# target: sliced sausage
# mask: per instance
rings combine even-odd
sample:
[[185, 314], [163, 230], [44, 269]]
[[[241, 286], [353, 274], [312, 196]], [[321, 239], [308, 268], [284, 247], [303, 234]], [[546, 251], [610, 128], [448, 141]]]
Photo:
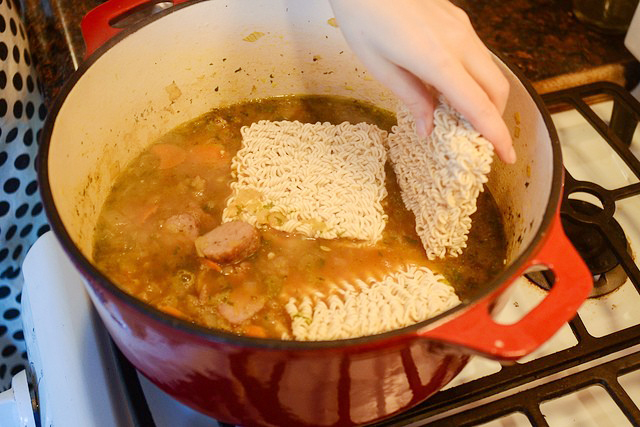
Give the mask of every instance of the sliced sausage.
[[198, 237], [198, 221], [194, 215], [190, 213], [184, 213], [180, 214], [174, 215], [165, 220], [164, 224], [164, 228], [169, 231], [175, 233], [181, 233], [189, 237], [194, 238]]
[[218, 305], [218, 310], [220, 314], [232, 324], [239, 324], [252, 317], [264, 307], [266, 300], [264, 297], [255, 297], [236, 301], [229, 301], [233, 304], [223, 302]]
[[221, 225], [196, 239], [195, 244], [198, 255], [222, 264], [233, 263], [237, 263], [254, 254], [260, 246], [261, 240], [260, 235], [257, 229], [248, 223], [240, 221], [233, 221]]

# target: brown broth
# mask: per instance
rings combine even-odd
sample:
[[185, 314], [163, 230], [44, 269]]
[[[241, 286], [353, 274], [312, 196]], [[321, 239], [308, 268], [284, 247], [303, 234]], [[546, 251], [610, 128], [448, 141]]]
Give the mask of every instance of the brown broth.
[[[189, 213], [199, 218], [198, 234], [202, 235], [220, 224], [222, 211], [230, 194], [230, 163], [241, 144], [240, 127], [261, 120], [298, 120], [304, 122], [369, 122], [389, 131], [396, 119], [391, 113], [351, 99], [321, 96], [293, 96], [268, 99], [230, 106], [213, 111], [177, 128], [152, 145], [133, 161], [116, 181], [101, 212], [95, 236], [94, 259], [101, 271], [126, 292], [168, 313], [207, 327], [221, 329], [236, 333], [277, 338], [290, 331], [290, 323], [284, 305], [290, 297], [308, 295], [312, 290], [326, 291], [330, 283], [381, 276], [409, 264], [425, 266], [444, 275], [463, 300], [502, 270], [506, 249], [506, 244], [499, 212], [489, 191], [481, 193], [466, 249], [460, 257], [434, 261], [427, 260], [416, 232], [414, 216], [403, 205], [392, 168], [386, 167], [388, 196], [382, 204], [389, 218], [382, 239], [376, 245], [365, 247], [347, 239], [311, 239], [266, 228], [261, 230], [262, 244], [258, 252], [238, 265], [219, 267], [196, 256], [193, 238], [167, 230], [165, 219], [177, 214]], [[224, 305], [248, 308], [263, 307], [247, 320], [233, 325], [219, 312]]]

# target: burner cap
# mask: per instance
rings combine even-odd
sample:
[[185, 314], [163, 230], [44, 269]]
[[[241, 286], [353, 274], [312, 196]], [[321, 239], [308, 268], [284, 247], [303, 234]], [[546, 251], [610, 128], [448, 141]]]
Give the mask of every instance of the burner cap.
[[[625, 243], [628, 251], [630, 250], [624, 231], [617, 221], [611, 217], [609, 220], [613, 226], [614, 232], [610, 235], [605, 236], [596, 225], [578, 220], [567, 213], [561, 212], [561, 219], [565, 233], [587, 265], [594, 278], [594, 288], [589, 297], [597, 297], [613, 291], [626, 282], [627, 276], [611, 248], [611, 242], [617, 240]], [[602, 212], [602, 208], [585, 201], [573, 199], [566, 200], [574, 211], [587, 216], [595, 216]], [[527, 278], [544, 289], [550, 289], [550, 285], [553, 281], [553, 276], [550, 271], [544, 271], [525, 274]]]
[[[614, 234], [610, 236], [605, 236], [596, 225], [582, 222], [573, 218], [568, 214], [562, 213], [561, 218], [563, 227], [566, 234], [581, 256], [585, 261], [593, 275], [603, 274], [611, 270], [619, 264], [609, 242], [617, 240], [626, 243], [626, 237], [621, 227], [616, 221], [612, 219]], [[585, 201], [579, 200], [569, 199], [568, 202], [575, 211], [585, 215], [594, 216], [603, 211], [600, 207]]]

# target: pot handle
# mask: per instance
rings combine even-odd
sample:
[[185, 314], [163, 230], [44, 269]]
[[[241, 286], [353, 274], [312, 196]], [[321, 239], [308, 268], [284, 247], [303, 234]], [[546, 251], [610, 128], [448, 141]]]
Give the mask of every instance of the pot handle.
[[97, 49], [124, 29], [112, 26], [118, 19], [161, 3], [171, 3], [175, 6], [188, 0], [109, 0], [89, 11], [84, 17], [81, 22], [81, 28], [86, 47], [85, 58], [89, 56]]
[[420, 336], [463, 346], [486, 357], [507, 361], [516, 360], [530, 353], [554, 335], [563, 325], [574, 317], [578, 309], [588, 296], [593, 286], [593, 279], [591, 273], [563, 231], [558, 212], [552, 223], [547, 237], [538, 253], [520, 270], [513, 280], [529, 268], [536, 265], [545, 265], [555, 274], [555, 282], [545, 298], [519, 321], [513, 324], [498, 324], [492, 318], [490, 312], [501, 292], [489, 296], [456, 317], [430, 330], [419, 332]]

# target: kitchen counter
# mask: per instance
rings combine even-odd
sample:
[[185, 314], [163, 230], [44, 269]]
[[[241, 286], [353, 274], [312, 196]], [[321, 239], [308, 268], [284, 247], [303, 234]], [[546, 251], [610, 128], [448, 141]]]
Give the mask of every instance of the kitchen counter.
[[[624, 36], [604, 35], [591, 30], [577, 20], [571, 13], [571, 0], [514, 0], [506, 2], [499, 0], [454, 0], [455, 3], [467, 11], [476, 30], [488, 46], [521, 69], [526, 77], [530, 79], [538, 92], [544, 93], [589, 82], [603, 80], [616, 82], [630, 89], [640, 81], [640, 65], [623, 45]], [[30, 39], [32, 54], [41, 79], [46, 100], [51, 102], [64, 83], [83, 60], [85, 49], [80, 30], [80, 21], [86, 13], [102, 2], [95, 0], [25, 0], [25, 22]]]

